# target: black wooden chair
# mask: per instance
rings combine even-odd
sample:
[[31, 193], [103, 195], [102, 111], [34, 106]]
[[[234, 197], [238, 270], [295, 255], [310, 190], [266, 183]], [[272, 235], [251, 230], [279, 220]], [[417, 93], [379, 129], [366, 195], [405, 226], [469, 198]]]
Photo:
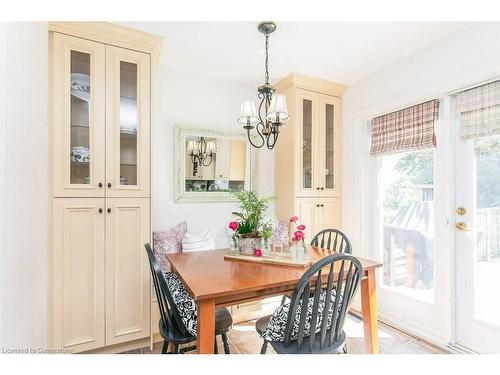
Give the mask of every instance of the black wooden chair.
[[[196, 341], [196, 337], [189, 333], [182, 322], [181, 317], [166, 282], [165, 278], [157, 261], [149, 243], [145, 245], [145, 247], [148, 257], [156, 294], [160, 313], [159, 328], [159, 332], [164, 340], [162, 355], [167, 353], [169, 343], [173, 344], [173, 351], [169, 354], [182, 354], [185, 352], [196, 349], [195, 345], [180, 350], [179, 345], [192, 343]], [[231, 354], [227, 337], [227, 332], [231, 329], [233, 322], [231, 315], [226, 308], [216, 309], [215, 320], [215, 332], [214, 353], [218, 354], [217, 336], [220, 335], [223, 341], [225, 354]]]
[[[286, 320], [279, 320], [280, 312], [286, 312], [282, 304], [273, 315], [273, 320], [270, 315], [256, 321], [256, 330], [261, 336], [266, 333], [260, 354], [265, 354], [269, 342], [278, 354], [337, 354], [342, 351], [346, 352], [346, 335], [343, 329], [345, 318], [351, 303], [358, 289], [363, 272], [361, 263], [353, 255], [337, 253], [323, 258], [310, 267], [299, 280], [293, 292]], [[277, 334], [279, 338], [273, 341], [265, 339]], [[309, 329], [305, 322], [310, 320]], [[275, 333], [269, 333], [268, 328]], [[281, 325], [279, 329], [275, 326]]]
[[[336, 229], [325, 229], [316, 234], [311, 241], [309, 245], [325, 249], [326, 249], [340, 253], [352, 254], [352, 247], [349, 238], [342, 232]], [[282, 300], [282, 304], [286, 302], [286, 300], [291, 298], [289, 294], [283, 296]]]
[[326, 229], [321, 231], [313, 237], [310, 244], [313, 246], [338, 252], [343, 253], [352, 254], [352, 249], [350, 241], [346, 235], [342, 232], [336, 229]]

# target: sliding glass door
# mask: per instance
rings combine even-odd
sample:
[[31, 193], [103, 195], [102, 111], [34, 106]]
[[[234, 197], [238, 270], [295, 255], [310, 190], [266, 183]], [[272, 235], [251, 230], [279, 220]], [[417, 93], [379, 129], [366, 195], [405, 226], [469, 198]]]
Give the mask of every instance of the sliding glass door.
[[436, 238], [436, 232], [442, 230], [443, 214], [436, 206], [443, 192], [437, 184], [442, 184], [438, 170], [443, 167], [439, 162], [440, 150], [435, 148], [421, 150], [390, 154], [377, 157], [378, 176], [375, 224], [376, 257], [385, 264], [378, 274], [378, 306], [379, 314], [384, 320], [407, 330], [412, 333], [439, 342], [443, 334], [442, 318], [444, 311], [441, 298], [443, 273], [437, 268], [442, 259], [442, 252], [436, 251], [442, 244], [442, 238]]
[[456, 268], [457, 291], [456, 296], [456, 333], [457, 343], [478, 352], [485, 353], [500, 353], [500, 296], [499, 292], [500, 278], [500, 135], [493, 135], [462, 141], [457, 138], [456, 157]]
[[383, 219], [383, 276], [380, 284], [386, 288], [411, 298], [429, 302], [433, 300], [434, 268], [434, 166], [434, 149], [425, 150], [394, 154], [381, 157], [381, 170]]

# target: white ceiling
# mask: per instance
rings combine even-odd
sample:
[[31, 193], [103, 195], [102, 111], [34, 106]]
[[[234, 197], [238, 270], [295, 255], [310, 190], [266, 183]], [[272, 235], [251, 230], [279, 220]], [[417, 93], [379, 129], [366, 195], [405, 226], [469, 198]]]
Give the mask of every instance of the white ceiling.
[[[442, 41], [474, 24], [425, 22], [417, 23], [357, 23], [353, 22], [315, 23], [278, 22], [276, 32], [270, 36], [270, 78], [272, 84], [292, 72], [306, 74], [346, 84], [351, 84], [432, 45]], [[121, 22], [122, 25], [164, 36], [164, 42], [160, 64], [174, 70], [232, 82], [260, 84], [264, 76], [264, 36], [257, 31], [257, 23], [241, 22]]]

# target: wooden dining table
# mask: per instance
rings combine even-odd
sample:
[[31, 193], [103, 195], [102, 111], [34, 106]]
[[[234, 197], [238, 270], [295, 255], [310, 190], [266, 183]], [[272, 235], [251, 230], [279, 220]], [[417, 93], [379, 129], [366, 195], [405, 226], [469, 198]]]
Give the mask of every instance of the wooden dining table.
[[[198, 313], [197, 332], [197, 353], [202, 354], [210, 354], [214, 352], [215, 328], [215, 308], [220, 307], [225, 307], [279, 295], [290, 294], [301, 277], [308, 267], [299, 268], [282, 265], [260, 263], [224, 259], [224, 255], [230, 253], [229, 249], [204, 251], [168, 254], [167, 259], [197, 304]], [[367, 353], [379, 353], [376, 302], [376, 283], [375, 272], [377, 268], [382, 267], [382, 263], [358, 257], [363, 267], [363, 277], [360, 285], [365, 344]], [[309, 253], [313, 261], [332, 253], [332, 251], [309, 246]]]

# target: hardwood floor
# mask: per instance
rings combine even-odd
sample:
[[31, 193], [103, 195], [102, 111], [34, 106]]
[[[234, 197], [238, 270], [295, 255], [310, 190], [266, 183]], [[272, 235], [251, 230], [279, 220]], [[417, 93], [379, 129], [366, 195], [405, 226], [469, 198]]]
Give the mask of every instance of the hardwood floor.
[[[444, 351], [394, 329], [382, 323], [379, 323], [380, 354], [447, 354]], [[262, 340], [255, 331], [254, 322], [250, 321], [236, 324], [228, 334], [230, 345], [231, 354], [259, 354], [262, 343]], [[363, 333], [363, 326], [361, 321], [355, 317], [349, 315], [345, 325], [345, 330], [348, 337], [347, 342], [348, 350], [348, 354], [366, 354]], [[163, 343], [156, 343], [152, 351], [148, 347], [124, 353], [122, 354], [160, 354]], [[222, 342], [219, 337], [219, 353], [223, 354]], [[269, 344], [267, 354], [276, 354]]]

